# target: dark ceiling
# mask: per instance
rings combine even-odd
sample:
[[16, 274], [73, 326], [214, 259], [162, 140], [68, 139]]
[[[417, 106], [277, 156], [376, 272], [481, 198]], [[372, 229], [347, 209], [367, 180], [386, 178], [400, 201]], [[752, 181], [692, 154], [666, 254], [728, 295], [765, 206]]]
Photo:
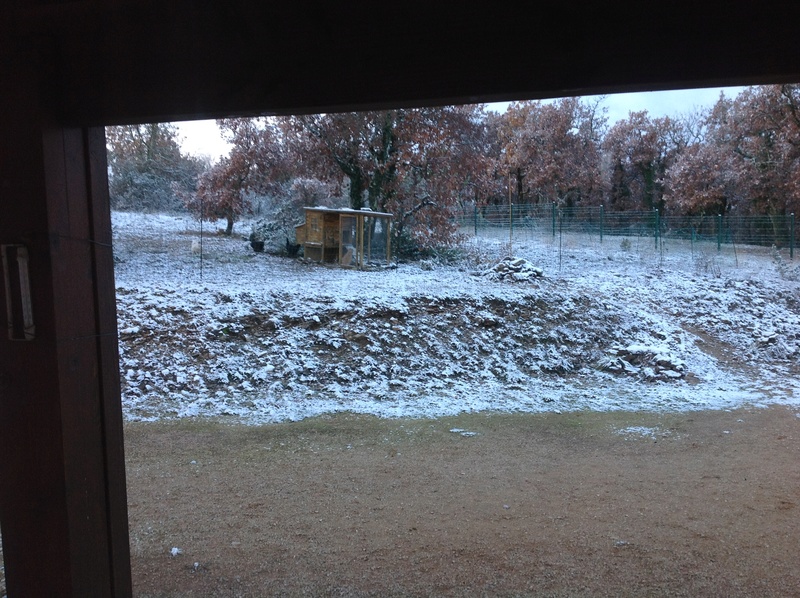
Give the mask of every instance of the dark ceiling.
[[24, 45], [39, 54], [44, 87], [57, 117], [64, 123], [101, 124], [295, 112], [313, 112], [384, 107], [500, 101], [643, 90], [800, 81], [800, 59], [797, 32], [800, 2], [593, 2], [461, 3], [438, 1], [396, 3], [195, 1], [86, 1], [19, 3], [13, 14], [15, 32]]

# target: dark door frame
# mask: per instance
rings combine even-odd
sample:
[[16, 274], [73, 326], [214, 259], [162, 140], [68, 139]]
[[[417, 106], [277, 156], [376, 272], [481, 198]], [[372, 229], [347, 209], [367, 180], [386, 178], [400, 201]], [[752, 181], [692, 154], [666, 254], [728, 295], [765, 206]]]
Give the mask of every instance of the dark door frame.
[[[7, 586], [9, 596], [130, 596], [131, 588], [113, 265], [103, 125], [240, 115], [274, 114], [528, 99], [625, 91], [800, 81], [800, 65], [795, 32], [800, 5], [786, 1], [669, 2], [662, 5], [634, 2], [582, 3], [550, 2], [524, 6], [435, 2], [369, 5], [368, 9], [318, 2], [97, 0], [47, 1], [10, 0], [0, 7], [0, 244], [13, 248], [7, 255], [27, 255], [28, 278], [0, 288], [0, 512]], [[32, 339], [12, 340], [7, 333], [8, 304], [13, 312], [28, 304], [35, 328]], [[19, 276], [20, 263], [6, 269]]]

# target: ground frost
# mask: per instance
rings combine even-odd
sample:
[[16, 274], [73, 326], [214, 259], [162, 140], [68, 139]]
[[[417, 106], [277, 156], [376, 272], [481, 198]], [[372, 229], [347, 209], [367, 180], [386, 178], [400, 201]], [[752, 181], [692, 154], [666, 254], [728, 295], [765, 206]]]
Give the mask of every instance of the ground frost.
[[797, 378], [800, 355], [800, 284], [771, 275], [766, 260], [763, 278], [711, 278], [679, 270], [637, 268], [626, 261], [624, 272], [599, 268], [593, 255], [585, 255], [586, 270], [575, 274], [583, 254], [575, 250], [569, 276], [536, 268], [536, 247], [512, 260], [501, 260], [478, 276], [464, 267], [401, 265], [392, 270], [369, 272], [335, 269], [252, 252], [244, 240], [213, 235], [203, 240], [204, 255], [191, 252], [198, 228], [192, 220], [116, 213], [114, 217], [117, 291], [124, 412], [128, 419], [212, 416], [228, 416], [250, 422], [295, 420], [332, 411], [351, 411], [389, 417], [435, 417], [467, 411], [659, 410], [731, 408], [744, 403], [797, 402], [800, 393]]

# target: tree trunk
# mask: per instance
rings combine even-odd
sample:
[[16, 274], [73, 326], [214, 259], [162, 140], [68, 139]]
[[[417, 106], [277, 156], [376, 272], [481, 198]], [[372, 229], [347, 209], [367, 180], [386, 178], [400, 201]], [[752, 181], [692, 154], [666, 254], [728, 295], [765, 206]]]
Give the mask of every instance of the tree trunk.
[[517, 168], [514, 175], [516, 185], [517, 197], [516, 204], [522, 204], [526, 203], [524, 195], [524, 175], [521, 168]]
[[347, 173], [350, 183], [350, 188], [349, 192], [351, 209], [358, 210], [363, 206], [363, 194], [362, 189], [363, 183], [363, 179], [360, 172], [353, 172], [351, 173]]

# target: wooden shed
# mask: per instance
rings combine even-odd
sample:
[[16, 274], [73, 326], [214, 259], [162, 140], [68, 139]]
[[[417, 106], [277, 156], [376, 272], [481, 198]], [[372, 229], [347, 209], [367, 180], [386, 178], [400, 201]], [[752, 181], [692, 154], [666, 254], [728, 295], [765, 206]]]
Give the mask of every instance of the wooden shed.
[[392, 214], [364, 209], [359, 210], [318, 207], [305, 207], [305, 222], [295, 228], [296, 242], [303, 247], [305, 258], [322, 263], [336, 263], [344, 267], [355, 267], [361, 269], [368, 265], [388, 265], [391, 260], [391, 228]]

